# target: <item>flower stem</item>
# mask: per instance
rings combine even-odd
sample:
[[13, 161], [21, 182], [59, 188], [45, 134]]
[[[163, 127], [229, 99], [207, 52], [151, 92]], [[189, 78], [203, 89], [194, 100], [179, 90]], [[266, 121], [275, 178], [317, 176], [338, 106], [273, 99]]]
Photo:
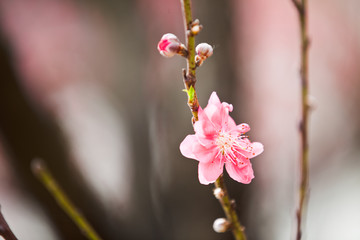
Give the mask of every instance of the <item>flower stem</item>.
[[32, 169], [34, 174], [41, 182], [46, 188], [53, 197], [54, 197], [58, 204], [63, 210], [73, 221], [78, 227], [85, 236], [90, 240], [102, 240], [95, 231], [70, 200], [59, 186], [49, 171], [46, 167], [44, 162], [38, 159], [35, 159], [32, 164]]
[[[196, 68], [195, 57], [195, 35], [191, 31], [191, 27], [193, 22], [192, 17], [191, 4], [191, 0], [181, 0], [181, 2], [183, 13], [185, 32], [186, 42], [186, 46], [188, 51], [187, 60], [187, 68], [183, 70], [183, 75], [184, 83], [186, 90], [189, 90], [192, 86], [195, 90], [196, 77], [195, 72]], [[193, 117], [192, 121], [193, 123], [198, 120], [198, 111], [199, 105], [196, 93], [194, 90], [194, 95], [192, 98], [188, 97], [188, 105], [192, 113]]]
[[303, 217], [306, 213], [305, 206], [309, 196], [309, 168], [308, 151], [309, 153], [308, 144], [308, 119], [309, 111], [308, 94], [309, 90], [308, 69], [308, 52], [309, 42], [307, 26], [307, 0], [292, 0], [298, 12], [300, 24], [301, 50], [301, 60], [300, 75], [301, 79], [302, 117], [300, 125], [301, 150], [300, 163], [300, 175], [299, 198], [299, 205], [296, 213], [297, 223], [297, 227], [296, 240], [300, 240], [302, 236], [302, 221]]
[[[185, 31], [186, 41], [186, 46], [188, 51], [187, 60], [187, 68], [183, 70], [184, 83], [186, 90], [190, 90], [192, 86], [194, 89], [194, 95], [192, 98], [188, 93], [188, 104], [192, 112], [193, 117], [191, 122], [195, 123], [198, 119], [198, 111], [199, 105], [195, 89], [196, 78], [195, 47], [195, 36], [192, 32], [191, 29], [193, 21], [192, 18], [191, 4], [191, 0], [181, 0], [181, 2], [183, 13]], [[234, 236], [236, 240], [247, 240], [244, 232], [244, 228], [239, 222], [237, 214], [235, 210], [235, 202], [230, 199], [226, 186], [223, 179], [222, 175], [215, 181], [215, 186], [223, 190], [224, 194], [219, 200], [222, 207], [228, 220], [232, 226], [232, 231]]]
[[17, 239], [10, 228], [2, 214], [0, 210], [0, 236], [6, 240], [17, 240]]
[[220, 203], [223, 209], [228, 220], [231, 224], [231, 229], [235, 239], [238, 240], [246, 240], [246, 236], [244, 232], [244, 227], [240, 224], [235, 208], [235, 201], [230, 199], [225, 183], [222, 174], [215, 182], [215, 187], [218, 188], [222, 189], [223, 194], [219, 200]]

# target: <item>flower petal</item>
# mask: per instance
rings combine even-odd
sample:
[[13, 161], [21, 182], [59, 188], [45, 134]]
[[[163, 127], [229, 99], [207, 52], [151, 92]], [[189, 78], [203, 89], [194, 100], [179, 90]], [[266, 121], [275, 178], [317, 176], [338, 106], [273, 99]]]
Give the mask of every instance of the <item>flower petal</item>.
[[254, 142], [252, 143], [253, 153], [253, 157], [254, 157], [260, 154], [264, 151], [264, 147], [262, 143], [258, 142]]
[[187, 135], [185, 139], [181, 142], [180, 147], [180, 151], [182, 155], [188, 158], [196, 159], [196, 158], [193, 151], [193, 144], [197, 142], [197, 137], [194, 135]]
[[212, 104], [217, 105], [221, 104], [220, 100], [215, 91], [213, 91], [208, 101], [208, 105]]
[[255, 142], [251, 143], [246, 137], [239, 142], [242, 147], [243, 148], [239, 149], [239, 152], [248, 158], [252, 158], [257, 156], [263, 152], [264, 150], [264, 145], [259, 142]]
[[222, 174], [223, 170], [224, 163], [219, 161], [212, 161], [214, 162], [204, 163], [200, 162], [198, 168], [199, 180], [201, 184], [203, 184], [207, 185], [216, 181], [217, 178]]
[[197, 135], [198, 135], [205, 138], [209, 136], [212, 136], [216, 134], [216, 130], [213, 123], [210, 121], [208, 117], [201, 108], [202, 107], [199, 107], [198, 112], [198, 116], [199, 120], [194, 124], [194, 129]]
[[239, 133], [242, 134], [247, 132], [250, 131], [250, 126], [248, 124], [244, 123], [237, 125], [236, 128]]
[[225, 102], [222, 102], [222, 105], [227, 112], [228, 113], [233, 111], [233, 105]]
[[196, 135], [188, 135], [182, 142], [180, 145], [180, 151], [182, 155], [188, 158], [194, 159], [200, 161], [198, 162], [203, 162], [207, 163], [208, 162], [213, 161], [218, 152], [215, 144], [209, 144], [205, 146], [203, 146]]
[[223, 129], [227, 130], [233, 128], [233, 124], [235, 127], [235, 123], [233, 120], [229, 115], [229, 111], [230, 113], [233, 109], [233, 105], [226, 103], [225, 102], [221, 103], [216, 93], [217, 92], [213, 92], [210, 97], [208, 104], [205, 108], [204, 111], [208, 118], [214, 125], [214, 127], [218, 130]]
[[235, 130], [236, 128], [237, 127], [235, 122], [232, 117], [228, 116], [230, 115], [224, 115], [222, 121], [222, 125], [221, 129], [224, 131], [228, 132], [232, 132], [234, 128]]
[[193, 148], [193, 152], [195, 156], [195, 159], [199, 161], [200, 162], [207, 163], [213, 161], [218, 153], [218, 151], [215, 145], [209, 146], [210, 147], [206, 147], [202, 146], [199, 142], [199, 144], [194, 144]]
[[249, 184], [254, 177], [254, 175], [251, 163], [249, 162], [245, 165], [235, 165], [231, 163], [227, 162], [225, 165], [227, 171], [230, 177], [239, 182], [245, 184]]

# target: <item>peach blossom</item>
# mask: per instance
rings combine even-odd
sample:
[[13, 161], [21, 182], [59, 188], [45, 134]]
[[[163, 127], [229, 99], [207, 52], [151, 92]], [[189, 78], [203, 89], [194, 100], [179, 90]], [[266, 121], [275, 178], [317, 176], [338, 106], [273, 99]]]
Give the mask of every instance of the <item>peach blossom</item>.
[[228, 114], [233, 110], [233, 106], [225, 102], [221, 102], [215, 92], [213, 92], [208, 102], [208, 105], [203, 109], [199, 107], [198, 115], [199, 119], [194, 125], [195, 134], [188, 135], [180, 145], [180, 151], [185, 157], [194, 159], [199, 161], [198, 172], [199, 180], [201, 184], [207, 184], [215, 182], [218, 177], [222, 174], [224, 165], [230, 177], [239, 182], [246, 184], [250, 183], [254, 176], [250, 159], [262, 153], [264, 148], [262, 144], [258, 142], [250, 142], [247, 136], [242, 135], [250, 130], [249, 124], [244, 123], [237, 125], [233, 119]]

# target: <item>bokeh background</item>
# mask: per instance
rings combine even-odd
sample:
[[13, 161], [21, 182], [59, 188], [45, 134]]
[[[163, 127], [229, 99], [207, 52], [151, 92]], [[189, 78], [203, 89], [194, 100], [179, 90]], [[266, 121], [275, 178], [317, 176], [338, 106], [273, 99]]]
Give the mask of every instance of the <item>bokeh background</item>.
[[[181, 156], [178, 147], [186, 135], [192, 133], [191, 116], [183, 89], [181, 70], [185, 65], [184, 59], [177, 57], [166, 59], [159, 55], [156, 46], [163, 33], [172, 32], [184, 41], [183, 19], [179, 0], [88, 1], [52, 0], [0, 0], [0, 198], [1, 210], [17, 238], [32, 240], [85, 239], [31, 172], [30, 165], [33, 158], [43, 158], [62, 187], [103, 238], [128, 240], [153, 239], [159, 240], [232, 239], [231, 233], [219, 234], [212, 231], [213, 220], [224, 215], [219, 204], [212, 194], [212, 187], [199, 184], [197, 177], [197, 162]], [[207, 42], [215, 47], [214, 54], [199, 68], [197, 88], [200, 105], [205, 106], [212, 91], [216, 91], [221, 100], [234, 104], [232, 116], [237, 123], [246, 122], [251, 126], [250, 139], [264, 143], [266, 152], [252, 160], [256, 177], [250, 185], [242, 185], [226, 177], [231, 196], [236, 199], [241, 221], [245, 226], [249, 240], [266, 239], [280, 240], [291, 239], [295, 232], [295, 210], [297, 203], [299, 140], [298, 126], [300, 117], [299, 34], [297, 14], [290, 0], [193, 0], [193, 18], [199, 18], [204, 28], [196, 42]], [[359, 110], [360, 92], [360, 2], [356, 0], [313, 0], [309, 2], [310, 60], [310, 86], [312, 109], [310, 120], [310, 196], [304, 236], [307, 240], [332, 239], [352, 240], [360, 239], [360, 114]]]

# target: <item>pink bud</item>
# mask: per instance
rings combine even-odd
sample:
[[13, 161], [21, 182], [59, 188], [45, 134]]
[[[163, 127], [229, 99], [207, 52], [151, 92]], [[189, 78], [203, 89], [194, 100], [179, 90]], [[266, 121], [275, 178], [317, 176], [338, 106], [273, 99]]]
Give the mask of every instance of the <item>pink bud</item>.
[[213, 54], [213, 50], [212, 46], [206, 43], [202, 43], [198, 44], [195, 50], [196, 50], [196, 54], [201, 58], [204, 60], [209, 57]]
[[171, 57], [180, 52], [182, 48], [182, 45], [178, 38], [173, 34], [169, 33], [165, 34], [164, 34], [159, 42], [157, 47], [161, 55], [162, 55], [165, 57]]

